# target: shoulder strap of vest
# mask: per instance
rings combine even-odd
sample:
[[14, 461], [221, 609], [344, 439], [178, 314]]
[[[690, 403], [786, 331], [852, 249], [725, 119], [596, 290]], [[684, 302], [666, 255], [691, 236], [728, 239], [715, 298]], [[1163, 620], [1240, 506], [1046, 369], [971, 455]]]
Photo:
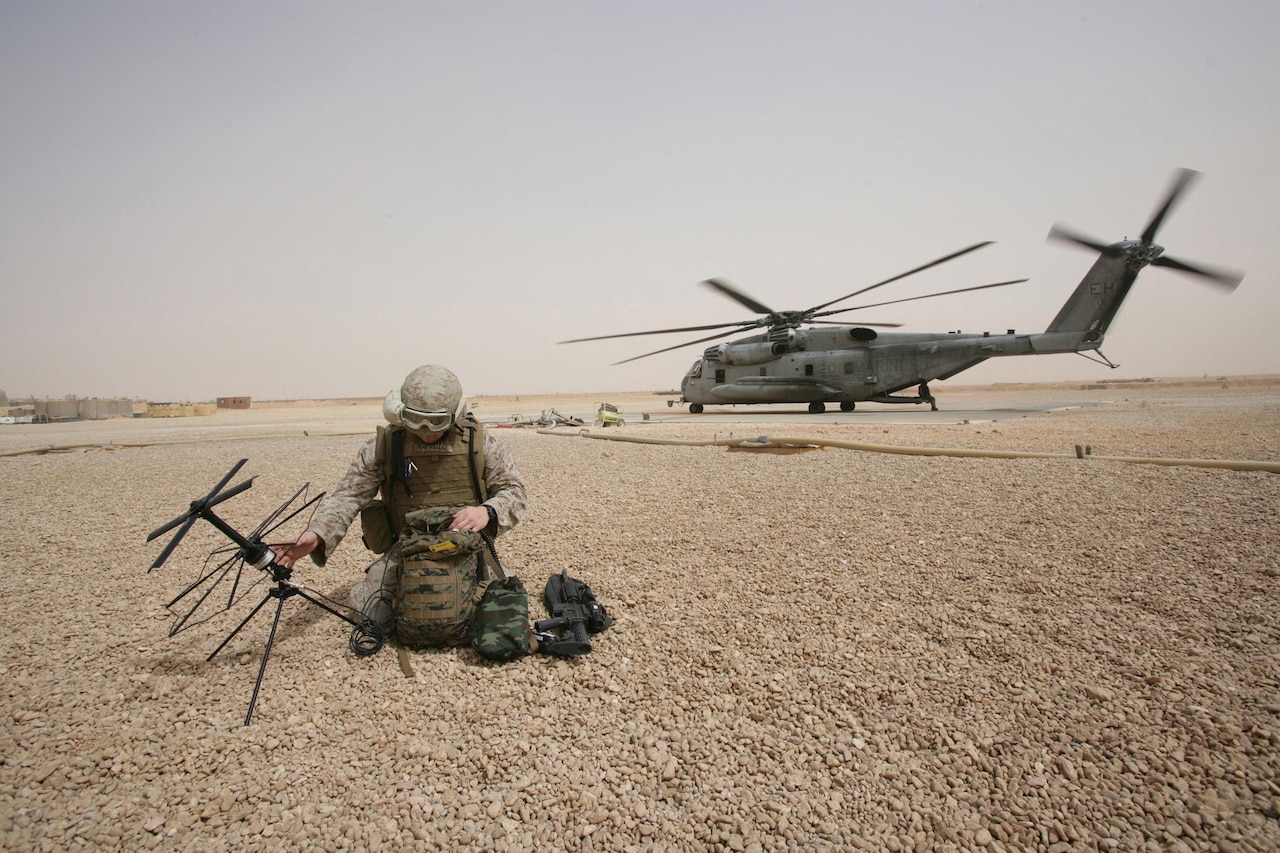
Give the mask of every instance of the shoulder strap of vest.
[[485, 501], [485, 496], [480, 475], [477, 469], [477, 445], [483, 442], [481, 428], [477, 427], [463, 427], [467, 432], [469, 469], [477, 506]]
[[484, 502], [488, 496], [483, 480], [484, 458], [483, 448], [484, 442], [483, 426], [471, 412], [467, 412], [458, 422], [456, 427], [462, 435], [467, 447], [469, 470], [471, 476], [473, 491], [478, 505]]
[[389, 496], [398, 481], [407, 495], [413, 496], [404, 477], [404, 429], [379, 426], [378, 431], [375, 457], [376, 463], [382, 468], [384, 481], [384, 493]]

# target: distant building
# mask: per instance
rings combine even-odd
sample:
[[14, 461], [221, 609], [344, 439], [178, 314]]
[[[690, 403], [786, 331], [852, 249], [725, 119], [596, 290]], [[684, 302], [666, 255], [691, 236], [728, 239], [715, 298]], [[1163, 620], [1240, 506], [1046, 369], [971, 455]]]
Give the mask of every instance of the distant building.
[[243, 397], [217, 397], [216, 402], [217, 408], [234, 409], [250, 409], [250, 397], [245, 396]]

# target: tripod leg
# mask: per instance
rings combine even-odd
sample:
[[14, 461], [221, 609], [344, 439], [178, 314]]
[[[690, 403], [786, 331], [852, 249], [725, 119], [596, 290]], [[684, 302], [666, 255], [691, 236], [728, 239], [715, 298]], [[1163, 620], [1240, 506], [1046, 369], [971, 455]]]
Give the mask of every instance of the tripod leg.
[[280, 619], [284, 598], [278, 596], [278, 603], [267, 642], [263, 654], [259, 670], [244, 724], [247, 727], [250, 723], [273, 643], [277, 627]]
[[300, 589], [295, 589], [295, 594], [335, 616], [345, 621], [354, 626], [359, 627], [359, 622], [349, 616], [340, 612], [322, 601], [319, 600]]
[[[211, 661], [236, 635], [259, 611], [273, 595], [273, 592], [269, 592], [266, 596], [224, 640], [208, 657], [205, 661]], [[276, 614], [278, 619], [279, 607]]]

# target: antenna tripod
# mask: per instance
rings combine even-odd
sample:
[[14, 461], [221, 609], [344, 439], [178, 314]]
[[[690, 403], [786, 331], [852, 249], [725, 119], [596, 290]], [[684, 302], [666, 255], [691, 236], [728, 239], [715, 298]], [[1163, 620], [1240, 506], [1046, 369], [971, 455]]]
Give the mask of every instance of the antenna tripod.
[[[151, 541], [176, 527], [180, 528], [150, 567], [148, 572], [162, 565], [198, 518], [203, 518], [229, 538], [237, 547], [232, 556], [190, 586], [171, 602], [171, 606], [217, 575], [216, 579], [187, 612], [178, 619], [170, 632], [170, 636], [177, 632], [237, 563], [239, 568], [246, 564], [268, 573], [274, 585], [258, 604], [205, 660], [210, 661], [274, 598], [277, 602], [270, 631], [260, 664], [244, 724], [250, 724], [276, 633], [285, 600], [297, 596], [352, 625], [360, 642], [381, 644], [380, 638], [367, 630], [368, 626], [315, 597], [291, 579], [293, 569], [275, 563], [276, 554], [261, 538], [269, 523], [276, 519], [308, 487], [304, 486], [293, 497], [278, 509], [249, 536], [240, 534], [213, 511], [213, 507], [251, 487], [253, 478], [224, 491], [225, 486], [248, 460], [242, 458], [205, 497], [192, 501], [188, 510], [148, 535], [146, 541]], [[323, 493], [308, 501], [271, 528], [277, 527], [320, 499]], [[227, 607], [235, 602], [239, 576], [238, 569]]]

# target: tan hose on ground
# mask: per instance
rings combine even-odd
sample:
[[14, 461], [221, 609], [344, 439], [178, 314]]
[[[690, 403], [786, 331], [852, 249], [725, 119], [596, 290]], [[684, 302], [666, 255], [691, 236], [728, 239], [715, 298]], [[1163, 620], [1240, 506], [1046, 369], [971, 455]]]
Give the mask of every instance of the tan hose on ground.
[[[122, 442], [106, 441], [59, 445], [47, 445], [15, 450], [0, 451], [0, 457], [4, 457], [85, 449], [110, 449], [135, 448], [164, 445], [246, 440], [292, 438], [298, 437], [290, 434], [265, 434], [261, 435], [248, 435], [209, 437], [197, 439], [177, 439], [146, 441]], [[368, 430], [339, 432], [313, 433], [304, 431], [304, 435], [311, 437], [325, 437], [363, 435], [370, 435]]]
[[[1055, 453], [899, 446], [818, 438], [767, 437], [767, 444], [754, 439], [742, 438], [708, 439], [665, 439], [617, 434], [595, 434], [586, 429], [570, 432], [542, 429], [538, 434], [568, 436], [637, 443], [694, 446], [722, 446], [749, 449], [775, 447], [788, 447], [797, 448], [809, 446], [830, 447], [871, 452], [910, 455], [991, 458], [1023, 458], [1076, 459], [1078, 455]], [[1084, 458], [1101, 461], [1177, 466], [1183, 466], [1280, 473], [1280, 462], [1236, 460], [1187, 459], [1100, 456], [1090, 455]]]
[[[612, 433], [598, 434], [584, 428], [574, 432], [560, 431], [553, 429], [539, 429], [537, 434], [576, 437], [647, 444], [685, 446], [722, 446], [749, 449], [773, 447], [777, 448], [830, 447], [871, 452], [911, 455], [989, 458], [1037, 458], [1062, 459], [1079, 458], [1073, 454], [945, 448], [913, 447], [817, 438], [769, 437], [767, 446], [748, 438], [704, 439], [667, 439]], [[1085, 458], [1103, 461], [1280, 473], [1280, 462], [1241, 460], [1186, 459], [1100, 456], [1091, 455]], [[0, 451], [0, 457], [34, 454], [91, 448], [108, 449], [203, 442], [297, 437], [288, 435], [259, 435], [142, 442], [93, 442], [77, 444], [43, 446], [18, 450]], [[346, 432], [318, 433], [314, 437], [365, 435], [367, 430]]]

